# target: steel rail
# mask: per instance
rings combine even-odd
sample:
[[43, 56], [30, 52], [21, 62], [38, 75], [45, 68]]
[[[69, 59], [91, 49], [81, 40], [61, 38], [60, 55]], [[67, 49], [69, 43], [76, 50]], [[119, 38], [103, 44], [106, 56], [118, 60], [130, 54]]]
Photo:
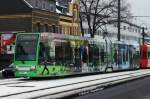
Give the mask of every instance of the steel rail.
[[[84, 80], [86, 81], [81, 81], [73, 83], [68, 84], [64, 84], [57, 86], [45, 88], [38, 89], [24, 92], [17, 93], [5, 95], [4, 96], [0, 96], [0, 98], [4, 98], [12, 96], [17, 96], [18, 95], [30, 93], [41, 91], [53, 89], [64, 87], [71, 86], [79, 84], [87, 83], [99, 81], [113, 78], [118, 77], [125, 76], [125, 78], [122, 78], [112, 81], [101, 83], [101, 85], [109, 83], [110, 84], [115, 83], [113, 82], [117, 82], [121, 80], [122, 81], [126, 79], [131, 79], [132, 78], [144, 76], [148, 75], [150, 75], [143, 72], [141, 75], [141, 71], [135, 71], [130, 73], [128, 72], [123, 72], [126, 74], [119, 74], [116, 76], [112, 76], [105, 78], [107, 77], [102, 78], [104, 77], [98, 79], [88, 80], [89, 81]], [[58, 93], [48, 94], [49, 95], [53, 95], [62, 93], [64, 92], [62, 91]], [[94, 86], [98, 85], [96, 84], [92, 85]], [[44, 95], [41, 97], [46, 96], [48, 95]], [[85, 87], [80, 88], [82, 89], [85, 88]], [[69, 90], [66, 92], [70, 91], [71, 91], [73, 90]], [[42, 96], [38, 96], [36, 98], [40, 97]], [[77, 90], [75, 87], [74, 90]], [[89, 86], [85, 86], [87, 87], [91, 87]], [[65, 92], [67, 91], [64, 91]]]

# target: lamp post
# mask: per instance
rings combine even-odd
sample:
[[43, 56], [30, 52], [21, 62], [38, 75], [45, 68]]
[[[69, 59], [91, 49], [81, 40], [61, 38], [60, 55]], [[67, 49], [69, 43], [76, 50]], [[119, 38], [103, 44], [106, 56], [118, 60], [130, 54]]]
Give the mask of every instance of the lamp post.
[[145, 39], [144, 41], [145, 33], [145, 29], [146, 28], [142, 27], [142, 43], [144, 46]]
[[0, 36], [0, 56], [1, 54], [1, 45], [2, 47], [1, 43], [2, 45], [1, 37], [1, 33]]
[[118, 0], [118, 34], [117, 37], [119, 42], [120, 40], [120, 31], [121, 33], [120, 28], [120, 17], [121, 19], [120, 10], [121, 4], [120, 0]]
[[[121, 17], [120, 13], [121, 11], [120, 12], [121, 4], [120, 0], [118, 0], [118, 22], [117, 20], [118, 24], [118, 31], [117, 38], [119, 42], [120, 40], [120, 33], [121, 35], [120, 31], [121, 33], [120, 29], [121, 25], [120, 27]], [[120, 68], [119, 64], [117, 62], [118, 66], [118, 70]], [[118, 53], [119, 51], [119, 43], [118, 45]]]

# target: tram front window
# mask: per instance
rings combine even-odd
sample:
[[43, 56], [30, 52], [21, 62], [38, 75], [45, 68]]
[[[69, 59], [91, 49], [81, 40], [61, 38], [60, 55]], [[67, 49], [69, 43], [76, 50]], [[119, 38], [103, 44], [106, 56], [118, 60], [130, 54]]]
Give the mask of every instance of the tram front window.
[[26, 34], [24, 35], [22, 34], [17, 37], [16, 48], [15, 59], [18, 61], [35, 61], [36, 60], [36, 56], [37, 48], [38, 35], [32, 34]]

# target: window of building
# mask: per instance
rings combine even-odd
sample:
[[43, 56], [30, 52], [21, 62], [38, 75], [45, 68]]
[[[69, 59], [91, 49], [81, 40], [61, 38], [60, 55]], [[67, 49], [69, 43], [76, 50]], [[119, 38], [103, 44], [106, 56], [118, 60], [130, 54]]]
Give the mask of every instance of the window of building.
[[102, 36], [101, 35], [101, 31], [99, 30], [98, 30], [98, 35]]
[[134, 28], [132, 28], [132, 32], [135, 32]]
[[67, 34], [70, 34], [70, 29], [67, 25], [66, 29], [67, 27]]
[[38, 8], [38, 0], [36, 0], [35, 3], [35, 7]]
[[139, 28], [138, 32], [141, 33], [141, 30]]
[[137, 33], [137, 29], [135, 29], [136, 34]]
[[41, 27], [40, 23], [37, 23], [36, 26], [36, 32], [41, 32]]
[[59, 25], [59, 33], [62, 34], [62, 27], [63, 26]]
[[43, 28], [43, 32], [49, 32], [48, 29], [48, 25], [46, 23]]
[[49, 32], [50, 32], [54, 31], [52, 30], [52, 26], [49, 26]]
[[76, 27], [74, 27], [75, 31], [74, 35], [78, 34], [77, 33], [77, 31]]
[[49, 5], [49, 9], [51, 12], [55, 12], [56, 7], [55, 4], [51, 3]]
[[99, 29], [98, 31], [98, 35], [100, 36], [101, 35], [101, 31]]
[[46, 2], [44, 1], [42, 1], [42, 9], [46, 9]]
[[126, 30], [126, 26], [123, 26], [123, 29]]
[[66, 27], [62, 26], [62, 33], [65, 34], [65, 28]]
[[117, 24], [114, 24], [114, 27], [117, 27]]
[[77, 11], [75, 9], [73, 13], [74, 19], [76, 22], [77, 20]]
[[130, 31], [130, 27], [128, 27], [129, 32]]
[[72, 27], [70, 27], [70, 34], [72, 34]]
[[52, 25], [52, 32], [55, 33], [56, 33], [56, 26], [54, 25]]
[[131, 29], [132, 29], [130, 26], [129, 30], [131, 33]]

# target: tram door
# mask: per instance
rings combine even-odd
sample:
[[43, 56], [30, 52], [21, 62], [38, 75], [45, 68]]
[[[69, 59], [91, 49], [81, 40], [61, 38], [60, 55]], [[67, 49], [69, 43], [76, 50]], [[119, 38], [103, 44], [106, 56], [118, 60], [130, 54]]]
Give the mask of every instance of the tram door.
[[117, 66], [114, 66], [119, 68], [117, 69], [125, 69], [129, 68], [129, 50], [127, 45], [123, 44], [115, 44], [114, 56], [115, 64]]
[[120, 46], [120, 48], [118, 50], [118, 63], [119, 69], [123, 69], [126, 68], [124, 62], [124, 51], [125, 53], [123, 46], [124, 45]]
[[65, 41], [61, 40], [58, 42], [59, 41], [55, 41], [55, 56], [56, 64], [63, 66], [64, 66], [68, 65], [70, 58], [70, 48], [68, 47], [68, 43]]
[[148, 48], [147, 44], [143, 44], [145, 45], [141, 45], [140, 48], [140, 67], [143, 68], [147, 68], [148, 66]]
[[127, 45], [123, 45], [122, 52], [122, 61], [123, 69], [125, 69], [129, 68], [129, 50]]

